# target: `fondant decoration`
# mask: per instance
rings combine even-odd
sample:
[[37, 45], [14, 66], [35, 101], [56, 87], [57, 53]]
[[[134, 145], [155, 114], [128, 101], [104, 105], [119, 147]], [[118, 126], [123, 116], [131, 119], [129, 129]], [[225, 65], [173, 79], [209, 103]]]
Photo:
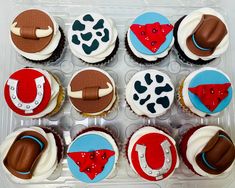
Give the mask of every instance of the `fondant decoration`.
[[78, 17], [72, 25], [71, 34], [71, 41], [75, 51], [84, 56], [93, 55], [97, 55], [101, 53], [103, 51], [108, 48], [110, 42], [110, 38], [112, 38], [112, 31], [110, 23], [101, 15], [93, 13], [89, 13], [89, 14], [82, 15]]
[[112, 136], [105, 132], [99, 128], [91, 128], [85, 130], [76, 137], [70, 145], [67, 152], [68, 156], [67, 158], [68, 166], [74, 177], [83, 182], [90, 183], [95, 183], [100, 181], [108, 177], [113, 171], [115, 169], [119, 154], [119, 152], [115, 141]]
[[153, 12], [147, 12], [137, 17], [134, 21], [130, 27], [128, 31], [128, 43], [132, 50], [135, 54], [138, 57], [143, 58], [150, 61], [154, 61], [154, 59], [158, 58], [159, 54], [161, 58], [161, 54], [162, 54], [169, 50], [173, 44], [173, 27], [170, 23], [168, 19], [160, 14]]
[[199, 23], [195, 28], [195, 29], [191, 35], [187, 38], [187, 46], [192, 53], [199, 56], [210, 56], [214, 52], [217, 47], [227, 34], [227, 30], [225, 24], [216, 16], [212, 15], [208, 15], [204, 15], [203, 14]]
[[158, 179], [162, 179], [163, 177], [162, 175], [166, 173], [170, 168], [172, 164], [172, 157], [170, 148], [171, 146], [168, 140], [165, 140], [160, 144], [163, 151], [164, 158], [164, 162], [161, 168], [156, 169], [152, 169], [148, 164], [146, 157], [146, 147], [145, 145], [141, 145], [137, 144], [136, 146], [136, 150], [138, 153], [138, 157], [141, 169], [147, 174], [150, 176], [155, 177], [158, 181]]
[[99, 174], [103, 171], [104, 167], [108, 161], [110, 157], [114, 155], [116, 153], [113, 151], [103, 149], [105, 150], [99, 150], [88, 152], [76, 152], [68, 153], [68, 155], [79, 167], [79, 171], [84, 173], [92, 180]]
[[41, 112], [46, 108], [49, 103], [51, 96], [51, 89], [50, 84], [46, 77], [40, 72], [34, 69], [29, 68], [25, 68], [18, 71], [12, 74], [8, 80], [7, 80], [4, 91], [6, 101], [12, 110], [20, 115], [26, 116], [30, 116], [35, 115]]
[[220, 174], [222, 173], [231, 166], [235, 158], [235, 148], [233, 143], [227, 134], [223, 131], [218, 131], [209, 141], [199, 154], [196, 157], [196, 161], [199, 167], [203, 169], [205, 171], [211, 174]]
[[141, 24], [135, 24], [131, 25], [130, 29], [131, 29], [143, 45], [145, 46], [154, 53], [156, 52], [165, 41], [166, 40], [166, 36], [173, 28], [173, 26], [169, 24], [164, 24], [162, 25], [158, 22], [156, 22], [152, 24], [139, 25]]
[[48, 29], [37, 29], [36, 27], [32, 28], [20, 28], [16, 26], [17, 24], [17, 22], [14, 22], [11, 26], [11, 32], [18, 36], [29, 39], [36, 39], [40, 38], [47, 37], [52, 34], [53, 31], [51, 27], [49, 26], [48, 25]]
[[31, 179], [33, 175], [34, 170], [42, 154], [45, 150], [46, 149], [48, 144], [46, 139], [40, 134], [38, 132], [32, 131], [25, 131], [18, 135], [15, 140], [12, 144], [4, 160], [4, 164], [7, 169], [15, 176], [21, 179]]
[[212, 112], [216, 109], [216, 108], [221, 102], [223, 100], [228, 96], [228, 88], [231, 87], [231, 83], [226, 83], [224, 84], [207, 84], [199, 85], [193, 88], [189, 88], [189, 91], [193, 93], [198, 96], [198, 97], [205, 106]]
[[23, 12], [16, 17], [11, 26], [11, 38], [15, 46], [20, 50], [24, 52], [30, 53], [34, 53], [39, 52], [46, 48], [52, 39], [54, 31], [54, 25], [49, 15], [42, 11], [34, 9], [30, 9]]
[[156, 70], [145, 70], [147, 71], [142, 71], [133, 76], [133, 77], [130, 81], [127, 86], [126, 93], [126, 98], [128, 103], [134, 112], [135, 112], [139, 115], [145, 115], [149, 117], [155, 117], [164, 113], [169, 108], [173, 101], [174, 97], [174, 87], [170, 80], [170, 78], [166, 75]]
[[111, 77], [105, 72], [99, 69], [95, 68], [88, 68], [75, 73], [70, 82], [67, 89], [70, 100], [73, 105], [79, 112], [86, 113], [96, 113], [101, 112], [107, 108], [110, 104], [114, 103], [115, 99], [115, 86], [113, 81]]
[[112, 85], [108, 82], [107, 83], [107, 88], [102, 89], [98, 87], [96, 87], [84, 88], [83, 90], [79, 91], [73, 91], [72, 93], [71, 88], [71, 86], [68, 86], [68, 95], [73, 98], [76, 98], [86, 100], [96, 100], [109, 94], [113, 91], [113, 89]]
[[132, 168], [143, 178], [150, 181], [158, 181], [166, 178], [170, 176], [178, 165], [178, 158], [177, 151], [175, 146], [175, 142], [172, 138], [162, 131], [150, 126], [145, 126], [134, 133], [131, 137], [129, 141], [128, 148], [128, 159], [130, 163]]

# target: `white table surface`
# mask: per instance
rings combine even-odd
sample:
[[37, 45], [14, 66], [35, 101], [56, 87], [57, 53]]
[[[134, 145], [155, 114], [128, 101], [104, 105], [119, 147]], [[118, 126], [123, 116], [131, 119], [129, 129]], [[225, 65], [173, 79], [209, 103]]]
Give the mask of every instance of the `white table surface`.
[[[7, 41], [6, 38], [8, 38], [8, 31], [10, 20], [10, 16], [8, 15], [12, 15], [11, 11], [14, 11], [13, 6], [14, 8], [13, 0], [9, 0], [3, 1], [4, 0], [1, 1], [0, 10], [0, 32], [1, 30], [0, 37], [0, 59], [1, 69], [0, 73], [1, 75], [4, 70], [4, 64], [8, 63], [10, 63], [5, 61], [5, 58], [9, 56], [9, 50], [5, 50], [9, 48], [10, 48], [10, 44], [8, 39]], [[218, 4], [227, 12], [227, 14], [230, 19], [230, 26], [229, 24], [230, 31], [231, 43], [232, 55], [232, 59], [230, 60], [234, 61], [234, 62], [231, 63], [235, 74], [235, 54], [235, 50], [233, 50], [235, 47], [235, 0], [217, 0]], [[3, 179], [2, 180], [0, 176], [0, 188], [42, 188], [42, 186], [34, 186], [36, 185], [30, 186], [21, 186], [15, 185], [11, 187], [7, 186], [5, 182], [7, 181]], [[226, 188], [235, 188], [235, 180], [234, 180], [233, 184]], [[43, 188], [53, 188], [55, 187], [43, 185]], [[196, 0], [192, 0], [192, 2], [194, 1]]]

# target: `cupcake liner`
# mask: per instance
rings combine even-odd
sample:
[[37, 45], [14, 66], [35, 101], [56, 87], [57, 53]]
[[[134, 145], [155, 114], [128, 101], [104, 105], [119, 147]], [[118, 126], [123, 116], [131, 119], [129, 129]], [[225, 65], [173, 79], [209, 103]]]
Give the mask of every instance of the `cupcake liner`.
[[66, 95], [64, 87], [63, 87], [61, 82], [59, 78], [55, 75], [49, 72], [55, 79], [59, 85], [60, 89], [59, 88], [59, 92], [57, 100], [57, 104], [55, 108], [48, 114], [44, 117], [49, 117], [53, 116], [59, 112], [63, 105], [65, 100], [65, 95]]
[[119, 46], [119, 38], [117, 37], [115, 44], [115, 46], [113, 50], [110, 55], [109, 55], [103, 60], [99, 62], [93, 63], [89, 63], [79, 58], [77, 59], [80, 59], [83, 64], [88, 65], [95, 66], [100, 66], [98, 65], [103, 66], [104, 66], [110, 63], [111, 63], [111, 62], [114, 58], [118, 50]]
[[127, 34], [126, 32], [125, 41], [125, 46], [126, 50], [132, 59], [136, 60], [134, 61], [142, 65], [152, 65], [157, 64], [161, 62], [163, 60], [169, 55], [171, 50], [169, 50], [167, 55], [161, 58], [156, 59], [158, 60], [152, 61], [148, 61], [142, 58], [140, 58], [136, 56], [135, 55], [131, 50], [127, 41]]
[[29, 62], [36, 64], [47, 64], [49, 65], [54, 63], [52, 62], [56, 62], [62, 55], [64, 50], [65, 42], [65, 35], [61, 27], [59, 27], [59, 31], [61, 32], [61, 37], [58, 45], [56, 49], [55, 49], [50, 57], [44, 60], [32, 60], [27, 58], [23, 56], [22, 57]]
[[199, 58], [198, 60], [194, 60], [188, 57], [183, 51], [180, 47], [179, 43], [178, 42], [178, 37], [177, 35], [179, 26], [182, 21], [186, 16], [186, 15], [182, 17], [175, 23], [173, 33], [175, 40], [174, 44], [176, 51], [177, 49], [179, 59], [184, 63], [199, 65], [204, 65], [209, 63], [215, 59], [215, 58], [208, 60], [203, 60]]

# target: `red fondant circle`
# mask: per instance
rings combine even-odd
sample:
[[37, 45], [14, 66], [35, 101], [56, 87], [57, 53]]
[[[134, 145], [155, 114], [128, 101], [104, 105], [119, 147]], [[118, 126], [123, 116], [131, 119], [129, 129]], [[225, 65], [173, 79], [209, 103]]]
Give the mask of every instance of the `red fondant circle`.
[[35, 97], [36, 97], [37, 91], [35, 80], [35, 79], [40, 77], [43, 76], [45, 81], [44, 85], [44, 89], [43, 98], [40, 104], [34, 109], [32, 113], [25, 113], [25, 111], [20, 109], [16, 106], [14, 104], [12, 101], [10, 94], [10, 89], [8, 83], [7, 85], [8, 79], [7, 81], [4, 88], [4, 93], [5, 99], [9, 107], [16, 113], [23, 116], [30, 116], [35, 115], [41, 112], [48, 106], [51, 96], [51, 87], [49, 82], [45, 76], [40, 72], [34, 69], [29, 68], [25, 68], [20, 70], [19, 70], [12, 74], [9, 78], [10, 79], [18, 80], [17, 95], [19, 99], [20, 100], [25, 103], [29, 103], [34, 101]]

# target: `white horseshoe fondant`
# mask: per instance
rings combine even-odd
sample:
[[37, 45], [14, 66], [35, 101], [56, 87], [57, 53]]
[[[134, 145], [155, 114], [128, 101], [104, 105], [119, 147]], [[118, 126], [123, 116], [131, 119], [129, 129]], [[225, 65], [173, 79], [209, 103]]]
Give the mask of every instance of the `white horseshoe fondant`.
[[136, 146], [136, 150], [138, 153], [138, 157], [141, 169], [147, 174], [150, 176], [155, 177], [156, 177], [157, 180], [161, 179], [164, 177], [162, 175], [166, 173], [170, 168], [172, 164], [172, 156], [170, 148], [171, 146], [168, 140], [166, 140], [161, 143], [161, 147], [164, 153], [164, 163], [162, 167], [158, 169], [153, 169], [148, 165], [145, 154], [146, 154], [146, 146], [138, 144]]
[[16, 107], [20, 109], [25, 111], [26, 115], [27, 114], [33, 113], [33, 110], [38, 107], [41, 102], [43, 98], [44, 92], [44, 86], [45, 80], [43, 76], [36, 78], [35, 80], [37, 92], [37, 94], [33, 102], [29, 103], [25, 103], [21, 101], [18, 97], [17, 93], [18, 85], [18, 80], [13, 79], [9, 79], [7, 83], [7, 84], [9, 87], [9, 91], [11, 100]]

